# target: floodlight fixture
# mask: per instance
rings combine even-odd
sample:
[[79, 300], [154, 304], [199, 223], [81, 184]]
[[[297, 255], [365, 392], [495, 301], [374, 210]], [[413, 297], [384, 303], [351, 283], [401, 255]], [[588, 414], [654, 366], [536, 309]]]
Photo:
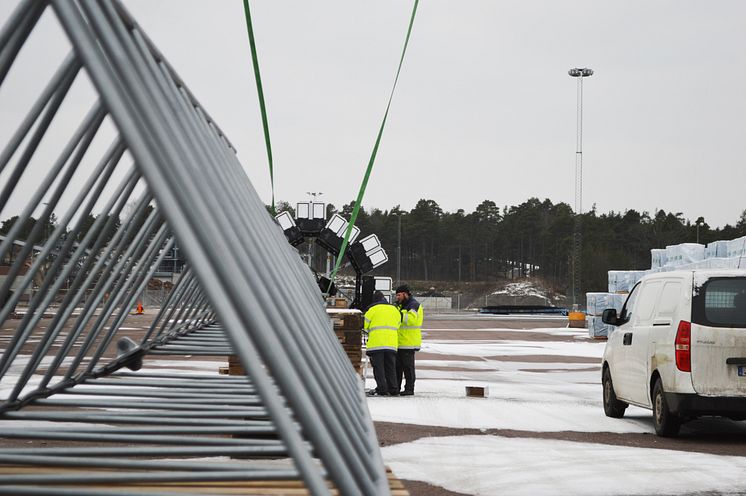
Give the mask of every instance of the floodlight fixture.
[[[348, 221], [338, 214], [334, 214], [325, 227], [335, 233], [339, 238], [344, 238], [349, 225]], [[353, 243], [359, 235], [360, 230], [357, 226], [353, 226], [351, 232], [348, 242]]]
[[374, 295], [377, 290], [383, 293], [384, 297], [389, 303], [393, 303], [393, 298], [394, 294], [392, 290], [393, 286], [393, 281], [391, 277], [373, 276], [362, 276], [360, 291], [356, 295], [360, 308], [366, 308], [373, 303]]
[[314, 237], [318, 236], [320, 231], [324, 228], [326, 216], [326, 204], [322, 202], [300, 202], [296, 204], [296, 221], [299, 228], [303, 235], [307, 237]]
[[383, 264], [388, 261], [388, 256], [383, 248], [380, 247], [375, 250], [367, 254], [372, 264], [372, 268], [375, 268]]
[[379, 240], [375, 234], [372, 234], [350, 245], [350, 248], [347, 253], [350, 261], [355, 270], [360, 273], [366, 273], [388, 261], [388, 257]]
[[378, 238], [376, 234], [372, 234], [360, 240], [360, 243], [367, 254], [368, 253], [382, 246]]
[[311, 217], [310, 202], [298, 202], [296, 205], [296, 219], [310, 219]]
[[292, 216], [286, 211], [284, 211], [274, 217], [283, 230], [284, 231], [296, 226], [295, 222]]
[[374, 276], [375, 286], [375, 290], [384, 292], [391, 292], [393, 288], [393, 281], [391, 277], [379, 276]]
[[[334, 214], [323, 229], [319, 233], [315, 243], [320, 245], [335, 256], [339, 256], [345, 235], [349, 225], [348, 221], [338, 214]], [[361, 230], [356, 226], [353, 225], [348, 243], [351, 244], [355, 241]]]
[[573, 68], [568, 71], [568, 74], [572, 77], [588, 77], [593, 75], [593, 70], [588, 68]]
[[282, 229], [289, 243], [293, 246], [299, 246], [304, 240], [303, 235], [289, 212], [285, 211], [275, 216], [275, 219]]
[[313, 202], [311, 211], [313, 219], [326, 219], [326, 204], [321, 202]]

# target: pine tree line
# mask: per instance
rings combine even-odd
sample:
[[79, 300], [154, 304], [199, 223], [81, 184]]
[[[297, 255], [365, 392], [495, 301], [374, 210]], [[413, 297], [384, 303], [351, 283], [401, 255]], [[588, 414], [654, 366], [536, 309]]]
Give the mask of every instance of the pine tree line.
[[[461, 209], [447, 213], [433, 200], [421, 199], [409, 212], [397, 206], [387, 210], [361, 208], [357, 222], [362, 237], [375, 232], [388, 254], [389, 262], [376, 270], [379, 275], [395, 275], [399, 222], [401, 222], [401, 280], [478, 282], [532, 273], [563, 291], [569, 287], [574, 214], [570, 205], [532, 198], [519, 205], [499, 208], [494, 201], [484, 200], [470, 214]], [[700, 244], [722, 239], [731, 239], [746, 235], [746, 209], [735, 224], [712, 229], [701, 216], [694, 223], [677, 213], [658, 210], [653, 214], [632, 210], [599, 214], [594, 207], [582, 216], [582, 291], [606, 291], [608, 282], [607, 270], [633, 270], [651, 268], [650, 250], [684, 242], [696, 242], [698, 230]], [[343, 206], [339, 213], [349, 219], [355, 202]], [[279, 202], [277, 211], [294, 210], [287, 202]], [[327, 205], [328, 215], [338, 211], [333, 205]]]

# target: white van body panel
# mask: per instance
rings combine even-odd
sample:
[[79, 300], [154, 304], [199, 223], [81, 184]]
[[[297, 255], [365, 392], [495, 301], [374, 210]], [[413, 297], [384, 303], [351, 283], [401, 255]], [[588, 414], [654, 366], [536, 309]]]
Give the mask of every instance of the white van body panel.
[[[633, 290], [626, 305], [631, 320], [613, 330], [607, 342], [603, 360], [610, 370], [615, 392], [620, 400], [651, 409], [651, 380], [656, 373], [660, 376], [666, 392], [680, 394], [725, 397], [746, 397], [746, 375], [738, 376], [738, 364], [726, 364], [726, 360], [743, 361], [742, 373], [746, 374], [746, 329], [706, 326], [692, 322], [693, 297], [702, 285], [713, 278], [746, 277], [746, 270], [699, 270], [666, 272], [645, 276]], [[692, 372], [681, 372], [676, 366], [675, 343], [678, 327], [682, 321], [691, 323], [691, 352]]]
[[692, 324], [692, 381], [694, 389], [698, 394], [706, 396], [746, 396], [746, 376], [738, 376], [738, 365], [730, 365], [726, 363], [728, 358], [741, 358], [746, 357], [746, 329], [719, 328]]

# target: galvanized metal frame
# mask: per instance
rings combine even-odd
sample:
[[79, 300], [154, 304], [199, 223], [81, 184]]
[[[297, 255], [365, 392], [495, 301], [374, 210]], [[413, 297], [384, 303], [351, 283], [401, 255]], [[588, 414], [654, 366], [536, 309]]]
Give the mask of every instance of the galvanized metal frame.
[[[330, 494], [329, 481], [343, 494], [386, 494], [389, 486], [360, 381], [332, 331], [315, 280], [268, 213], [236, 157], [234, 148], [124, 7], [117, 1], [89, 0], [22, 1], [0, 33], [0, 85], [43, 12], [50, 8], [75, 48], [60, 65], [0, 153], [0, 171], [8, 181], [0, 186], [0, 215], [9, 202], [81, 71], [91, 79], [99, 98], [70, 137], [0, 245], [0, 259], [15, 246], [18, 253], [0, 290], [2, 296], [12, 287], [19, 289], [0, 309], [0, 323], [18, 323], [10, 336], [0, 331], [5, 347], [0, 356], [0, 384], [7, 393], [0, 404], [0, 420], [35, 421], [40, 427], [20, 429], [0, 426], [0, 437], [65, 443], [94, 442], [96, 446], [0, 448], [0, 494], [127, 494], [100, 484], [238, 481], [302, 478], [312, 494]], [[187, 267], [147, 331], [133, 342], [122, 324], [175, 239], [186, 254]], [[222, 356], [237, 355], [247, 376], [171, 375], [136, 371], [153, 356], [173, 355]], [[109, 118], [118, 133], [89, 173], [82, 164], [91, 159], [90, 146]], [[41, 280], [21, 319], [11, 320], [23, 292], [35, 282]], [[69, 286], [62, 303], [42, 330], [40, 323], [64, 284]], [[219, 463], [189, 462], [189, 457], [241, 457]], [[19, 243], [22, 226], [34, 214], [38, 220], [26, 239]], [[266, 464], [258, 457], [289, 457], [291, 465]], [[60, 218], [51, 235], [43, 232], [53, 212]], [[36, 467], [11, 476], [5, 468], [10, 466]], [[169, 494], [165, 486], [137, 494]], [[68, 203], [59, 201], [69, 191], [78, 191]], [[76, 427], [56, 427], [54, 422], [81, 423]], [[96, 215], [95, 222], [86, 229], [87, 215]], [[135, 163], [121, 160], [127, 151]]]

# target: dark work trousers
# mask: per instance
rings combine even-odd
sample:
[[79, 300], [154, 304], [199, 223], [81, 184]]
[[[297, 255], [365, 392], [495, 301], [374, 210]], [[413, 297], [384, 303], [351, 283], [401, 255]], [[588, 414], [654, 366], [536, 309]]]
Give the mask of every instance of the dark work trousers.
[[397, 383], [401, 390], [402, 379], [405, 379], [404, 391], [414, 392], [415, 376], [415, 350], [411, 349], [399, 349], [397, 353], [396, 371], [397, 377]]
[[399, 390], [396, 378], [396, 371], [397, 355], [395, 351], [391, 350], [375, 350], [367, 353], [373, 368], [374, 377], [377, 385], [376, 390], [379, 394], [398, 394]]

